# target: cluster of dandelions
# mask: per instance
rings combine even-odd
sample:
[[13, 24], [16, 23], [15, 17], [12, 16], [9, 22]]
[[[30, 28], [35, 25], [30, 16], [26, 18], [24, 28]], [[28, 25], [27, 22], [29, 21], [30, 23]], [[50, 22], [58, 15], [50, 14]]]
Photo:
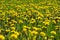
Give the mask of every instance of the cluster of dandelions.
[[60, 38], [60, 8], [58, 4], [53, 2], [56, 2], [54, 1], [52, 2], [48, 1], [36, 3], [32, 3], [34, 2], [31, 0], [32, 1], [27, 1], [23, 2], [25, 1], [21, 1], [17, 0], [19, 1], [15, 0], [14, 1], [10, 0], [12, 1], [5, 0], [1, 0], [0, 3], [1, 3], [0, 6], [0, 40], [60, 40], [59, 36]]

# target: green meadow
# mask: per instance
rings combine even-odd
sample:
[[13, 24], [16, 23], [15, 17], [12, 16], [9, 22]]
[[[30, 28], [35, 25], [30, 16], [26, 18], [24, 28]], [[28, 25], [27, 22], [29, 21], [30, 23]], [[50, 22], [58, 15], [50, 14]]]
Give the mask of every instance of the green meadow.
[[60, 0], [0, 0], [0, 40], [60, 40]]

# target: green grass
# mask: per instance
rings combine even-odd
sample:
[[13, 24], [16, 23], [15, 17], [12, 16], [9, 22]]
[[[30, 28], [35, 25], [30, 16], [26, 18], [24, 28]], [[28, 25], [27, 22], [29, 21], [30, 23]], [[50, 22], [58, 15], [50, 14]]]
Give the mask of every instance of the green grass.
[[[5, 40], [50, 40], [48, 39], [56, 40], [60, 40], [59, 36], [60, 38], [60, 17], [59, 19], [60, 15], [60, 2], [59, 4], [60, 1], [58, 0], [0, 0], [0, 39]], [[19, 35], [18, 35], [14, 32], [17, 32]], [[46, 24], [47, 20], [49, 23]], [[44, 26], [47, 28], [42, 28]], [[46, 37], [47, 37], [47, 39], [43, 39]], [[12, 29], [13, 26], [15, 29]], [[32, 28], [35, 27], [36, 27], [36, 29]], [[51, 31], [54, 31], [52, 34]], [[56, 30], [56, 26], [58, 26], [57, 28]], [[50, 36], [54, 36], [54, 38], [52, 37]], [[41, 34], [39, 33], [44, 32]], [[12, 33], [13, 35], [11, 38]], [[24, 27], [25, 25], [26, 27], [27, 28]], [[54, 34], [55, 31], [56, 34]], [[2, 34], [3, 37], [1, 37]], [[37, 36], [36, 37], [36, 38], [33, 37]], [[54, 22], [52, 21], [55, 20]], [[8, 30], [10, 31], [5, 31]], [[37, 34], [35, 34], [36, 33], [37, 31]], [[14, 37], [16, 36], [17, 38]], [[43, 18], [42, 16], [43, 14]], [[11, 32], [12, 30], [13, 32]], [[14, 35], [15, 33], [16, 35]], [[43, 37], [42, 35], [43, 33]], [[45, 33], [45, 37], [44, 35]], [[56, 18], [57, 17], [59, 18]], [[21, 20], [23, 21], [20, 21]], [[32, 22], [34, 23], [31, 23]], [[46, 23], [43, 23], [44, 22]], [[54, 23], [55, 22], [57, 23]], [[33, 32], [34, 30], [34, 33]]]

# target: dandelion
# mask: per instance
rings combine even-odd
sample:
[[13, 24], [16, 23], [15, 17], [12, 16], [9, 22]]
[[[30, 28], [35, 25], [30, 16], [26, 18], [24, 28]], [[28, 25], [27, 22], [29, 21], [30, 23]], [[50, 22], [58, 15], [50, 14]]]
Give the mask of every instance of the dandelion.
[[45, 40], [47, 40], [47, 37], [44, 37]]
[[14, 30], [11, 31], [12, 33], [16, 31]]
[[12, 15], [14, 16], [18, 16], [17, 12]]
[[39, 30], [41, 28], [33, 27], [34, 30]]
[[44, 32], [40, 32], [41, 37], [42, 36], [46, 36], [46, 35]]
[[46, 28], [48, 27], [42, 26], [42, 28]]
[[27, 29], [25, 28], [23, 28], [23, 31], [27, 31]]
[[19, 23], [23, 23], [23, 21], [21, 20], [19, 20]]
[[10, 20], [14, 23], [16, 23], [18, 22], [14, 20]]
[[11, 26], [15, 25], [11, 23], [13, 22], [8, 22], [8, 23], [13, 25], [11, 25]]
[[51, 36], [51, 38], [54, 38], [54, 36]]
[[35, 19], [32, 18], [30, 21], [30, 23], [35, 23]]
[[59, 29], [60, 27], [59, 26], [55, 26], [55, 29]]
[[29, 29], [31, 28], [27, 26], [23, 26], [23, 28]]
[[56, 31], [52, 31], [49, 33], [56, 35]]
[[11, 38], [16, 38], [19, 37], [15, 34], [11, 34]]
[[46, 14], [44, 15], [48, 17], [52, 15], [50, 13], [46, 13], [48, 14]]
[[46, 25], [49, 25], [50, 24], [50, 20], [46, 19], [43, 23]]
[[48, 40], [52, 40], [54, 39], [48, 38]]
[[11, 27], [12, 30], [15, 30], [15, 27]]
[[14, 26], [14, 24], [9, 25], [12, 26]]
[[34, 33], [35, 35], [39, 33], [36, 31], [31, 31], [32, 36]]
[[44, 17], [42, 13], [38, 12], [38, 16]]
[[6, 32], [10, 32], [11, 31], [7, 29]]
[[[52, 1], [48, 0], [50, 1], [44, 0], [37, 0], [39, 1], [35, 0], [27, 0], [29, 1], [25, 0], [27, 1], [21, 0], [17, 0], [19, 1], [15, 0], [11, 1], [5, 0], [0, 0], [0, 40], [53, 40], [55, 39], [59, 40], [59, 36], [58, 33], [59, 35], [60, 25], [60, 14], [59, 1], [57, 3], [57, 0], [55, 1], [53, 1], [51, 0]], [[58, 35], [58, 38], [55, 37], [57, 37]], [[6, 35], [7, 34], [9, 35]]]
[[35, 36], [34, 35], [33, 40], [36, 40], [37, 36]]
[[19, 33], [15, 31], [14, 33], [17, 35], [19, 35]]
[[0, 35], [0, 40], [4, 40], [6, 38], [2, 35]]
[[56, 21], [54, 20], [51, 21], [56, 24]]
[[39, 16], [38, 16], [37, 20], [38, 18], [38, 20], [43, 18]]

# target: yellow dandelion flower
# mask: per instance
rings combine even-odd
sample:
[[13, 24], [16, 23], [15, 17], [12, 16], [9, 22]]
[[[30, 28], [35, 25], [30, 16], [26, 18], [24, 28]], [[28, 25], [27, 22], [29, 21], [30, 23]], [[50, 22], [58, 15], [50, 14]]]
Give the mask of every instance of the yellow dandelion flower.
[[15, 27], [11, 27], [12, 30], [15, 30]]
[[6, 32], [10, 32], [11, 31], [7, 29]]
[[36, 39], [37, 36], [34, 36], [33, 39], [33, 40], [37, 40]]
[[12, 15], [14, 16], [18, 16], [17, 12]]
[[44, 15], [48, 17], [52, 15], [50, 13], [46, 13], [48, 14], [46, 14]]
[[11, 38], [16, 38], [19, 37], [15, 34], [11, 34]]
[[42, 26], [42, 28], [46, 28], [48, 27]]
[[44, 17], [44, 15], [42, 13], [38, 12], [38, 16]]
[[30, 21], [30, 23], [35, 23], [35, 19], [32, 18]]
[[59, 29], [60, 27], [59, 26], [55, 26], [55, 29]]
[[50, 6], [44, 6], [44, 9], [48, 8]]
[[31, 28], [27, 26], [23, 26], [23, 28], [27, 28], [29, 29]]
[[0, 35], [0, 40], [4, 40], [6, 38], [2, 35]]
[[44, 32], [40, 32], [41, 37], [42, 36], [46, 36], [46, 35]]
[[19, 23], [23, 23], [23, 21], [21, 20], [19, 20]]
[[46, 19], [43, 23], [46, 25], [49, 25], [50, 24], [50, 20]]
[[46, 24], [44, 25], [49, 25], [49, 22], [47, 21], [43, 22]]
[[17, 32], [13, 32], [17, 35], [19, 35], [19, 33]]
[[24, 19], [25, 20], [27, 20], [26, 16]]
[[45, 40], [47, 40], [47, 37], [44, 37]]
[[27, 29], [25, 28], [23, 28], [23, 31], [27, 31]]
[[27, 26], [25, 26], [22, 28], [29, 29], [31, 28]]
[[38, 20], [43, 18], [39, 16], [35, 19], [39, 19]]
[[13, 25], [10, 26], [15, 25], [11, 23], [13, 22], [11, 22], [8, 23]]
[[14, 23], [16, 23], [18, 22], [14, 20], [10, 20]]
[[51, 21], [56, 24], [56, 21], [54, 20]]
[[48, 38], [48, 40], [52, 40], [54, 39]]
[[51, 38], [54, 38], [54, 36], [51, 36]]
[[15, 11], [13, 10], [9, 10], [9, 13], [15, 13]]
[[15, 32], [15, 30], [10, 31], [13, 32]]
[[38, 32], [36, 31], [31, 31], [32, 36], [34, 34], [38, 34]]
[[55, 17], [55, 19], [60, 19], [60, 17]]
[[8, 21], [10, 18], [7, 18]]
[[56, 34], [56, 31], [51, 31], [50, 33], [52, 34]]
[[32, 28], [35, 30], [39, 30], [39, 28], [35, 27]]
[[12, 26], [14, 26], [14, 24], [9, 25]]

